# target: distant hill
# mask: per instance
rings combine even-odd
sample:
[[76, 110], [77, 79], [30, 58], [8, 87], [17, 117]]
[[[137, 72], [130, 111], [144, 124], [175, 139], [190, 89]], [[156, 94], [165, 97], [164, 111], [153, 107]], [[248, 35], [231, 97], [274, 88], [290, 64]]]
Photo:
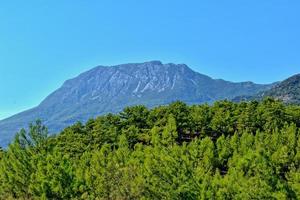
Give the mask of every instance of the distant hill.
[[275, 87], [262, 93], [262, 96], [270, 96], [281, 100], [286, 103], [300, 104], [300, 74], [297, 74], [283, 81], [279, 84], [275, 86]]
[[266, 97], [272, 97], [276, 99], [281, 100], [286, 103], [293, 104], [300, 104], [300, 74], [297, 74], [285, 80], [274, 85], [271, 89], [264, 91], [257, 93], [259, 94], [248, 96], [242, 96], [236, 97], [235, 96], [234, 101], [251, 100], [260, 100]]
[[38, 106], [34, 108], [13, 116], [7, 119], [0, 121], [0, 146], [5, 146], [10, 142], [14, 135], [20, 128], [27, 127], [29, 123], [39, 118], [48, 126], [51, 133], [55, 133], [77, 121], [83, 122], [92, 117], [111, 112], [114, 113], [121, 111], [124, 107], [138, 104], [142, 104], [151, 107], [159, 105], [167, 104], [173, 101], [180, 100], [189, 104], [202, 103], [209, 103], [223, 99], [231, 99], [237, 96], [248, 95], [253, 95], [259, 92], [269, 89], [272, 85], [263, 85], [247, 82], [235, 83], [218, 79], [213, 79], [205, 75], [196, 72], [192, 70], [185, 64], [163, 64], [159, 61], [150, 61], [152, 62], [125, 64], [110, 67], [100, 66], [96, 67], [84, 73], [73, 79], [67, 81], [57, 90], [51, 94]]

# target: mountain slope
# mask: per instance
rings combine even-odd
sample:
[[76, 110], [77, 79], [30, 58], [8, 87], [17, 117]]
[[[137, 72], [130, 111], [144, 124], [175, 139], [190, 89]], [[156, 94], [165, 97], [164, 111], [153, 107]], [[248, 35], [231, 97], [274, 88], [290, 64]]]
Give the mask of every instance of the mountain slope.
[[263, 97], [268, 96], [273, 97], [276, 99], [282, 100], [283, 102], [288, 103], [296, 104], [300, 104], [300, 74], [297, 74], [283, 81], [279, 84], [269, 90], [266, 91], [259, 94], [261, 95], [258, 96]]
[[250, 82], [236, 83], [225, 81], [220, 79], [216, 80], [209, 77], [193, 71], [184, 64], [163, 64], [159, 61], [151, 61], [153, 62], [127, 64], [110, 67], [100, 66], [84, 73], [73, 79], [66, 81], [63, 86], [48, 96], [39, 106], [11, 117], [7, 119], [0, 121], [0, 146], [6, 146], [20, 128], [25, 127], [31, 122], [39, 118], [48, 126], [51, 133], [55, 133], [67, 126], [77, 121], [86, 121], [88, 118], [110, 112], [117, 112], [130, 105], [143, 104], [150, 107], [169, 103], [176, 100], [180, 100], [190, 104], [197, 103], [211, 102], [225, 98], [230, 99], [242, 95], [252, 95], [258, 92], [269, 89], [271, 85], [261, 85]]
[[247, 96], [239, 96], [234, 98], [233, 101], [239, 102], [240, 101], [261, 100], [266, 97], [272, 97], [276, 99], [281, 100], [286, 103], [293, 104], [300, 104], [300, 74], [297, 74], [283, 81], [276, 84], [268, 90], [259, 92], [258, 94]]

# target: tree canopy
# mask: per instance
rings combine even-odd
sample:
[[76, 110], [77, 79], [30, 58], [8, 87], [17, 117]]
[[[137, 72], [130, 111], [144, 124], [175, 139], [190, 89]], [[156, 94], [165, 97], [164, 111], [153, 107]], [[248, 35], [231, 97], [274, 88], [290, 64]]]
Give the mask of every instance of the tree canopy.
[[300, 199], [300, 107], [293, 105], [285, 105], [273, 99], [268, 98], [261, 102], [254, 101], [250, 102], [234, 103], [229, 101], [220, 101], [210, 105], [205, 104], [189, 106], [182, 102], [175, 102], [169, 105], [149, 109], [143, 106], [128, 107], [118, 114], [111, 114], [88, 120], [85, 124], [77, 123], [65, 129], [59, 134], [49, 136], [46, 127], [39, 121], [20, 131], [7, 149], [0, 149], [0, 199]]

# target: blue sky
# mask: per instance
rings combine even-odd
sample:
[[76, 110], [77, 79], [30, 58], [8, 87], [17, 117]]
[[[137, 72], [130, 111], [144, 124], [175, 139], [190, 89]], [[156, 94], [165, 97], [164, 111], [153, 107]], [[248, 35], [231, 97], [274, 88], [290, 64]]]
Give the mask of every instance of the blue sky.
[[73, 77], [86, 70], [98, 65], [111, 65], [130, 62], [141, 62], [151, 60], [160, 60], [164, 62], [185, 63], [195, 70], [213, 77], [234, 81], [244, 81], [249, 80], [260, 83], [268, 83], [284, 79], [293, 74], [300, 72], [300, 0], [228, 0], [224, 1], [208, 0], [125, 0], [32, 0], [28, 1], [20, 0], [0, 1], [0, 119], [37, 105], [44, 98], [51, 92], [58, 88], [65, 80]]

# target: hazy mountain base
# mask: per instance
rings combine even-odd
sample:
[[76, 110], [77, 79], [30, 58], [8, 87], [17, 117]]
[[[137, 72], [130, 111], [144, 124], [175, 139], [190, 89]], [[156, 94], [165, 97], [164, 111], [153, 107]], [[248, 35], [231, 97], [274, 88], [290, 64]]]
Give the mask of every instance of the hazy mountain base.
[[150, 108], [159, 105], [164, 105], [179, 100], [192, 104], [209, 103], [223, 99], [231, 99], [237, 96], [244, 95], [251, 95], [267, 89], [272, 85], [261, 85], [250, 82], [236, 83], [220, 80], [216, 80], [209, 77], [193, 71], [184, 64], [163, 64], [157, 60], [152, 62], [127, 64], [110, 67], [97, 67], [74, 78], [65, 82], [62, 87], [57, 90], [50, 95], [37, 107], [16, 115], [4, 120], [0, 121], [0, 145], [5, 146], [13, 139], [15, 133], [37, 119], [42, 119], [49, 129], [50, 133], [56, 133], [60, 131], [64, 128], [78, 121], [85, 122], [90, 118], [107, 113], [117, 113], [127, 106], [138, 105], [145, 105]]
[[269, 98], [260, 103], [256, 102], [242, 103], [237, 104], [226, 101], [218, 102], [211, 106], [203, 105], [188, 106], [180, 102], [150, 110], [143, 106], [139, 106], [128, 108], [118, 115], [109, 115], [90, 120], [84, 125], [79, 123], [67, 128], [57, 136], [47, 137], [47, 130], [39, 123], [30, 127], [28, 134], [22, 130], [6, 151], [0, 151], [0, 199], [138, 199], [300, 199], [300, 138], [299, 134], [300, 120], [300, 106], [286, 106]]

